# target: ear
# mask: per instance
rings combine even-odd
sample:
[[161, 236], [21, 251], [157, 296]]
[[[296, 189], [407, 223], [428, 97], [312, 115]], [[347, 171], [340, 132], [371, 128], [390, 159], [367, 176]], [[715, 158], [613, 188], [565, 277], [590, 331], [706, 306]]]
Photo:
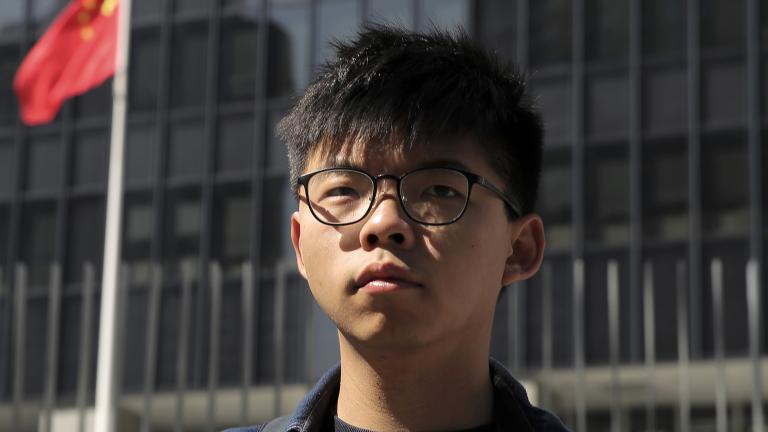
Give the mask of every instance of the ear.
[[545, 247], [545, 238], [542, 219], [536, 214], [530, 214], [512, 221], [513, 226], [511, 240], [511, 249], [506, 261], [502, 282], [504, 286], [508, 285], [516, 281], [525, 280], [533, 276], [540, 268], [543, 258], [543, 254]]
[[291, 219], [291, 238], [296, 258], [297, 264], [297, 268], [300, 274], [306, 279], [307, 279], [306, 269], [304, 263], [300, 244], [301, 226], [300, 220], [300, 216], [298, 210], [292, 214]]

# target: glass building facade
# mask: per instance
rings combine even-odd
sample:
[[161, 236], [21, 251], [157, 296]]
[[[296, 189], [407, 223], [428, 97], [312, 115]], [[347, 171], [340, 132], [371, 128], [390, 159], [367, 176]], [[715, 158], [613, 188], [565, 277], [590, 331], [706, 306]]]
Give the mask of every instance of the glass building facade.
[[[546, 122], [544, 168], [538, 210], [545, 222], [548, 245], [544, 267], [536, 278], [509, 289], [499, 303], [491, 353], [530, 385], [536, 398], [578, 430], [712, 430], [724, 420], [731, 431], [748, 430], [754, 419], [753, 352], [767, 377], [767, 330], [751, 339], [750, 319], [756, 310], [768, 310], [764, 252], [768, 232], [768, 146], [764, 132], [767, 122], [768, 6], [754, 0], [133, 0], [126, 142], [121, 295], [121, 413], [144, 430], [208, 430], [261, 420], [286, 411], [337, 357], [334, 329], [308, 295], [304, 282], [293, 269], [288, 222], [296, 205], [288, 186], [287, 157], [273, 129], [320, 64], [331, 56], [330, 40], [351, 36], [364, 21], [393, 21], [413, 29], [461, 26], [485, 46], [530, 72], [530, 86]], [[11, 80], [22, 58], [66, 2], [62, 0], [3, 0], [0, 4], [0, 430], [38, 430], [40, 418], [73, 408], [84, 414], [93, 400], [111, 109], [111, 81], [66, 103], [54, 123], [32, 128], [21, 126]], [[747, 264], [756, 269], [758, 300], [749, 298]]]

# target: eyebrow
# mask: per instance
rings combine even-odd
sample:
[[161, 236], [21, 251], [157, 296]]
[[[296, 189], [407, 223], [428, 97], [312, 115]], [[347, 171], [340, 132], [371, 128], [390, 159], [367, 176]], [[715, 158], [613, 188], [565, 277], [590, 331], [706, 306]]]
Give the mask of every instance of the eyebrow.
[[[406, 171], [411, 171], [415, 169], [430, 168], [452, 168], [466, 171], [470, 171], [469, 167], [465, 164], [457, 159], [445, 158], [433, 160], [425, 161], [415, 165], [416, 166]], [[337, 157], [330, 161], [332, 165], [328, 167], [341, 168], [345, 168], [354, 169], [362, 171], [366, 171], [364, 166], [358, 163], [354, 162], [342, 157]]]

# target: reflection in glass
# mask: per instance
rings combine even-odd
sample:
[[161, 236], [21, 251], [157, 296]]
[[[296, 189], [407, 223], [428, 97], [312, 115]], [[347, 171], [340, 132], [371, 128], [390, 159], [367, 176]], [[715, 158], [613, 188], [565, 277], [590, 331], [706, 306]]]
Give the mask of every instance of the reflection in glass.
[[207, 34], [207, 27], [203, 24], [188, 24], [175, 26], [173, 37], [171, 75], [171, 103], [173, 107], [200, 105], [204, 102], [206, 85]]
[[[10, 196], [14, 189], [16, 172], [15, 165], [15, 149], [13, 143], [10, 141], [0, 141], [0, 198]], [[2, 261], [0, 261], [0, 265], [2, 265]], [[4, 243], [0, 243], [1, 246]]]
[[203, 139], [203, 123], [199, 121], [190, 121], [188, 122], [180, 122], [172, 125], [170, 132], [170, 140], [169, 159], [168, 163], [169, 169], [168, 173], [170, 177], [182, 177], [197, 176], [201, 175], [203, 167], [203, 148], [204, 144]]
[[433, 24], [444, 29], [453, 29], [458, 26], [466, 29], [469, 24], [469, 4], [467, 0], [422, 0], [423, 16], [420, 24], [420, 28], [427, 29]]
[[476, 29], [479, 34], [479, 38], [485, 46], [492, 50], [501, 58], [507, 61], [511, 61], [515, 59], [516, 52], [517, 32], [517, 19], [516, 15], [517, 9], [516, 2], [507, 0], [486, 0], [477, 3], [477, 9], [478, 19], [482, 24]]
[[133, 1], [131, 5], [131, 11], [132, 17], [140, 19], [145, 18], [154, 18], [158, 17], [161, 13], [164, 2], [160, 1]]
[[31, 286], [45, 286], [49, 281], [50, 266], [55, 256], [56, 222], [56, 206], [52, 201], [27, 205], [22, 210], [21, 227], [24, 241], [20, 242], [20, 261], [26, 264], [28, 269], [28, 281]]
[[330, 44], [335, 39], [339, 39], [343, 40], [352, 37], [357, 29], [360, 14], [358, 8], [360, 3], [355, 0], [321, 0], [318, 5], [317, 14], [318, 19], [317, 26], [317, 34], [314, 38], [316, 55], [315, 60], [315, 66], [316, 66], [328, 60], [332, 57], [334, 51]]
[[[9, 206], [0, 205], [0, 245], [8, 245], [10, 234], [10, 211]], [[6, 266], [8, 247], [0, 247], [0, 269]]]
[[589, 79], [587, 91], [588, 107], [587, 126], [588, 134], [592, 136], [625, 136], [628, 132], [628, 84], [626, 75], [614, 75], [610, 76], [597, 76]]
[[587, 32], [586, 38], [587, 56], [588, 60], [603, 60], [621, 58], [626, 58], [628, 50], [628, 0], [587, 0], [586, 26]]
[[[33, 20], [43, 28], [47, 27], [54, 18], [63, 8], [61, 0], [34, 0], [32, 3], [32, 10]], [[140, 3], [157, 3], [155, 2], [140, 2], [133, 2], [133, 4]]]
[[122, 258], [129, 266], [131, 284], [145, 286], [150, 283], [151, 277], [149, 258], [153, 236], [154, 220], [154, 213], [150, 193], [126, 194], [125, 200], [122, 251]]
[[160, 51], [159, 42], [159, 34], [157, 30], [133, 30], [130, 50], [129, 97], [129, 107], [130, 111], [149, 110], [156, 108], [158, 92]]
[[242, 263], [246, 261], [250, 255], [251, 201], [251, 195], [248, 186], [218, 191], [214, 203], [213, 258], [219, 262], [225, 275], [234, 276], [240, 276]]
[[108, 154], [109, 138], [105, 130], [90, 132], [82, 132], [77, 134], [74, 145], [74, 163], [72, 179], [73, 186], [94, 185], [106, 185], [107, 161]]
[[157, 137], [154, 125], [137, 125], [128, 127], [126, 133], [125, 164], [125, 176], [127, 184], [137, 184], [149, 182], [153, 179], [156, 171]]
[[749, 220], [748, 202], [749, 198], [748, 175], [748, 168], [745, 138], [742, 133], [728, 133], [704, 137], [702, 148], [702, 203], [704, 215], [704, 233], [709, 236], [730, 235], [742, 235], [748, 232]]
[[645, 129], [652, 131], [684, 131], [687, 124], [687, 90], [686, 71], [681, 68], [669, 68], [671, 69], [649, 70], [645, 75], [643, 116]]
[[223, 101], [244, 100], [252, 99], [255, 95], [257, 55], [257, 29], [256, 22], [239, 18], [230, 18], [222, 23], [220, 70], [220, 97]]
[[18, 107], [15, 94], [12, 87], [13, 78], [20, 63], [19, 54], [19, 49], [15, 46], [5, 46], [0, 48], [0, 126], [9, 125], [16, 123], [18, 115]]
[[103, 240], [104, 228], [104, 200], [100, 198], [91, 198], [72, 202], [69, 210], [70, 214], [68, 219], [66, 265], [64, 273], [64, 282], [69, 283], [79, 283], [83, 281], [83, 267], [85, 263], [92, 263], [97, 270], [101, 265], [104, 244]]
[[189, 262], [196, 265], [199, 251], [199, 242], [201, 214], [199, 189], [186, 189], [169, 192], [163, 217], [164, 221], [163, 234], [164, 275], [167, 282], [172, 283], [180, 279], [182, 262]]
[[28, 168], [26, 174], [25, 189], [30, 191], [45, 190], [54, 190], [60, 185], [60, 138], [57, 136], [40, 136], [31, 139], [28, 148]]
[[688, 175], [687, 156], [685, 150], [685, 141], [678, 141], [654, 143], [649, 142], [645, 143], [642, 166], [643, 166], [642, 180], [644, 221], [643, 228], [645, 238], [652, 239], [673, 240], [686, 238], [688, 234], [687, 208], [688, 204]]
[[0, 4], [0, 34], [7, 34], [21, 30], [24, 13], [24, 0], [3, 0]]
[[746, 99], [747, 93], [745, 75], [746, 77], [745, 65], [741, 62], [736, 63], [730, 63], [706, 65], [702, 73], [703, 87], [703, 116], [705, 124], [713, 126], [727, 126], [744, 124], [746, 117]]
[[700, 8], [701, 14], [701, 44], [703, 49], [724, 49], [744, 51], [745, 47], [745, 30], [746, 26], [745, 13], [745, 0], [701, 0]]
[[210, 2], [207, 0], [174, 0], [174, 11], [179, 12], [206, 12], [210, 6]]
[[107, 118], [111, 115], [112, 103], [112, 79], [110, 78], [98, 86], [75, 98], [76, 113], [79, 118], [90, 117], [100, 117]]
[[685, 51], [686, 31], [685, 2], [664, 0], [644, 0], [642, 4], [642, 45], [643, 53], [647, 55], [658, 54], [676, 54], [683, 57]]
[[216, 161], [216, 170], [219, 172], [244, 172], [250, 169], [252, 161], [252, 154], [254, 135], [254, 122], [253, 115], [249, 113], [245, 115], [222, 117], [219, 124], [219, 138], [216, 147], [217, 154]]
[[385, 23], [395, 23], [406, 28], [413, 28], [414, 24], [413, 5], [413, 0], [371, 0], [369, 4], [369, 18], [371, 21]]
[[572, 131], [571, 98], [571, 86], [569, 81], [557, 81], [555, 82], [542, 82], [536, 84], [534, 92], [537, 96], [537, 101], [543, 117], [546, 127], [545, 141], [547, 145], [566, 142], [570, 139]]
[[571, 2], [567, 0], [537, 0], [530, 3], [530, 61], [532, 65], [537, 66], [561, 62], [568, 62], [571, 58], [571, 46], [572, 42], [571, 35]]
[[270, 111], [269, 118], [270, 133], [269, 136], [269, 145], [267, 149], [266, 163], [268, 168], [275, 171], [287, 172], [289, 166], [288, 165], [287, 150], [284, 143], [276, 135], [276, 125], [286, 113], [286, 108], [281, 108]]
[[586, 189], [585, 193], [586, 223], [586, 234], [589, 241], [608, 244], [623, 243], [628, 240], [629, 193], [628, 161], [624, 147], [605, 150], [599, 149], [588, 152], [586, 162]]
[[269, 49], [268, 92], [269, 96], [280, 96], [290, 92], [294, 92], [305, 87], [309, 81], [308, 50], [308, 8], [301, 4], [277, 3], [271, 8], [269, 39]]

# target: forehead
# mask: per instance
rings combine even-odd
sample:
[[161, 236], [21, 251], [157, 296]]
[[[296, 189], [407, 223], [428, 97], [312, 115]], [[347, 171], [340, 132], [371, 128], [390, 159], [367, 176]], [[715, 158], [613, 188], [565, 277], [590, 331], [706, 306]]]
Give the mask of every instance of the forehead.
[[457, 168], [462, 168], [477, 171], [484, 171], [491, 168], [488, 164], [485, 150], [475, 139], [464, 138], [460, 139], [436, 139], [430, 142], [421, 142], [410, 146], [403, 141], [378, 142], [358, 140], [341, 143], [320, 143], [309, 156], [305, 172], [309, 172], [319, 169], [336, 166], [345, 166], [363, 169], [373, 173], [399, 173], [412, 169], [437, 162], [446, 162], [442, 165], [453, 165]]

